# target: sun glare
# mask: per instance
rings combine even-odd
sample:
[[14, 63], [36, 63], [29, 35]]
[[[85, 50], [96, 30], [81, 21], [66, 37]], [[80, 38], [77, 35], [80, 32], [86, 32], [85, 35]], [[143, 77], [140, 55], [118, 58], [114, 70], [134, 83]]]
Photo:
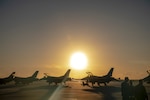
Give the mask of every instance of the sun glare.
[[86, 68], [87, 66], [87, 58], [84, 53], [80, 52], [77, 52], [73, 54], [70, 59], [70, 65], [73, 69], [82, 70]]

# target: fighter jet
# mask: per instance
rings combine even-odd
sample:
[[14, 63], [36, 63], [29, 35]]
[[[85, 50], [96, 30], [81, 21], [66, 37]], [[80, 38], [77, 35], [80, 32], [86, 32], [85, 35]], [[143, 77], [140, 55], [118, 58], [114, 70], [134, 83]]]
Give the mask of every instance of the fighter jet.
[[8, 77], [4, 78], [0, 78], [0, 84], [5, 84], [11, 81], [13, 81], [14, 76], [15, 72], [12, 72]]
[[57, 77], [53, 76], [49, 76], [46, 74], [44, 75], [46, 75], [45, 79], [49, 84], [50, 86], [51, 83], [55, 83], [56, 86], [58, 83], [65, 83], [69, 78], [69, 76], [71, 69], [68, 69], [66, 73], [62, 76]]
[[21, 83], [22, 84], [28, 84], [33, 82], [34, 81], [39, 80], [36, 78], [39, 71], [35, 71], [35, 72], [32, 76], [28, 77], [17, 77], [15, 76], [14, 80], [16, 85]]
[[148, 71], [147, 70], [148, 76], [147, 76], [141, 80], [144, 80], [142, 81], [149, 83], [150, 85], [150, 72]]
[[107, 74], [108, 75], [100, 76], [96, 76], [91, 73], [92, 72], [87, 72], [88, 76], [84, 78], [80, 79], [82, 80], [86, 80], [86, 83], [83, 82], [83, 86], [86, 85], [90, 85], [87, 83], [91, 83], [93, 87], [93, 85], [96, 83], [97, 83], [99, 87], [101, 82], [102, 83], [106, 86], [108, 82], [109, 83], [111, 81], [116, 80], [118, 80], [113, 77], [112, 76], [112, 75], [114, 68], [111, 68]]

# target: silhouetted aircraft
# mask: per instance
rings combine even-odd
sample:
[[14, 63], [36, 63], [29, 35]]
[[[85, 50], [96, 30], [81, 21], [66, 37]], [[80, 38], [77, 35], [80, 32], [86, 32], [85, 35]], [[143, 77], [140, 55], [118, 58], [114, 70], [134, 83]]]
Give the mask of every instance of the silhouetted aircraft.
[[148, 76], [147, 76], [141, 80], [144, 80], [142, 81], [149, 83], [150, 85], [150, 72], [148, 71], [147, 70]]
[[39, 71], [35, 71], [35, 72], [32, 76], [28, 77], [16, 77], [14, 78], [15, 84], [20, 84], [18, 83], [27, 84], [32, 83], [34, 81], [39, 80], [36, 78]]
[[96, 76], [91, 73], [92, 72], [87, 72], [88, 76], [84, 78], [80, 79], [82, 80], [86, 80], [86, 83], [83, 82], [83, 86], [86, 85], [88, 85], [88, 83], [92, 83], [92, 87], [95, 83], [97, 83], [99, 87], [101, 82], [102, 83], [106, 86], [106, 84], [110, 82], [111, 81], [116, 80], [116, 81], [118, 80], [113, 77], [112, 76], [112, 75], [114, 68], [111, 68], [108, 73], [107, 75], [101, 76]]
[[45, 81], [46, 79], [49, 84], [50, 86], [51, 83], [55, 83], [57, 85], [59, 83], [65, 83], [69, 78], [69, 76], [71, 69], [68, 69], [66, 73], [62, 76], [56, 77], [52, 76], [48, 76], [45, 72], [45, 76], [46, 74]]
[[11, 81], [13, 81], [14, 76], [15, 72], [12, 72], [8, 77], [4, 78], [0, 78], [0, 84], [5, 84]]

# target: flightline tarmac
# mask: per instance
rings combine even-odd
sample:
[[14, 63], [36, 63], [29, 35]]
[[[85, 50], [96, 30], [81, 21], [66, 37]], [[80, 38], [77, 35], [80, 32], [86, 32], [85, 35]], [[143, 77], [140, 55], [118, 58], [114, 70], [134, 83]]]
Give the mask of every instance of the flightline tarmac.
[[[0, 100], [122, 100], [121, 93], [121, 82], [111, 82], [106, 86], [105, 87], [102, 83], [100, 87], [99, 87], [96, 83], [94, 87], [86, 86], [82, 86], [82, 81], [79, 80], [75, 81], [70, 81], [66, 82], [66, 85], [60, 85], [62, 84], [56, 85], [53, 84], [49, 85], [43, 80], [41, 81], [37, 81], [32, 83], [28, 85], [20, 85], [22, 84], [16, 85], [12, 82], [5, 85], [0, 85]], [[144, 83], [144, 85], [147, 91], [149, 97], [150, 99], [150, 84]], [[136, 84], [137, 86], [137, 82], [133, 82], [134, 87]]]

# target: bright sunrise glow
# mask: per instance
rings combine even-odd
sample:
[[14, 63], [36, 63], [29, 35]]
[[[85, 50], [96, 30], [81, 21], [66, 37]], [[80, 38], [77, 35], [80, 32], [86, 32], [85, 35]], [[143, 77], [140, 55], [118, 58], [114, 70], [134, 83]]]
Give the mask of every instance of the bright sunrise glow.
[[77, 52], [73, 54], [70, 59], [70, 65], [73, 69], [82, 70], [86, 68], [87, 66], [87, 58], [84, 53], [80, 52]]

